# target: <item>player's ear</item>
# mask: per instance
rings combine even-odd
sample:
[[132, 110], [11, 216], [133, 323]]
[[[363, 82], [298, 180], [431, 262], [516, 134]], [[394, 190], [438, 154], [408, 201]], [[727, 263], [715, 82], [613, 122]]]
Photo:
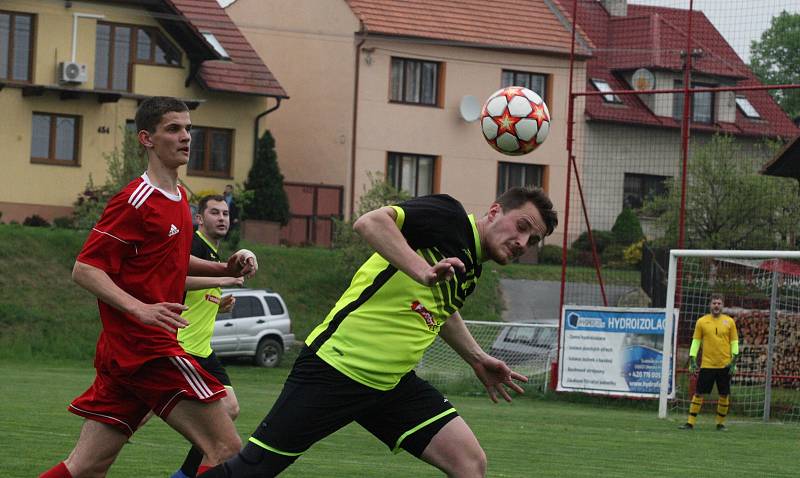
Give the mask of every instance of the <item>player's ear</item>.
[[140, 143], [141, 144], [145, 147], [148, 148], [152, 148], [153, 144], [150, 133], [145, 129], [142, 130], [138, 132], [138, 139]]
[[497, 203], [493, 203], [490, 207], [487, 216], [490, 222], [495, 220], [498, 214], [502, 211], [502, 207]]

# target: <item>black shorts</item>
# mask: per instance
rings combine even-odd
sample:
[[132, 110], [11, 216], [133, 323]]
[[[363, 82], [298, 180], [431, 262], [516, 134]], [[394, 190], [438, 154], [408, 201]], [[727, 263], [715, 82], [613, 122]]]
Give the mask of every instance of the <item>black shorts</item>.
[[190, 354], [202, 367], [219, 381], [223, 385], [227, 387], [232, 387], [231, 381], [223, 365], [215, 353], [213, 352], [207, 357], [201, 357]]
[[375, 436], [394, 452], [404, 449], [418, 458], [438, 431], [458, 414], [446, 398], [427, 382], [421, 379], [412, 371], [406, 374], [392, 390], [382, 391], [368, 387], [349, 378], [325, 362], [305, 346], [297, 359], [280, 395], [269, 413], [252, 436], [256, 444], [278, 454], [293, 456], [303, 453], [316, 442], [354, 421]]
[[696, 393], [702, 395], [711, 393], [714, 384], [716, 383], [717, 389], [719, 395], [730, 395], [730, 385], [731, 379], [728, 367], [722, 368], [701, 368], [698, 377], [696, 387]]

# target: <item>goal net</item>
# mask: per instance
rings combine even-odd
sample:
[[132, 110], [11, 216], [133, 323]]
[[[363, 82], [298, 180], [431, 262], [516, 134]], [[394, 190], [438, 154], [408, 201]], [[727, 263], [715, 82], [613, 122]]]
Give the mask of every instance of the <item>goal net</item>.
[[[500, 322], [465, 321], [469, 331], [484, 350], [491, 355], [505, 361], [513, 370], [528, 377], [528, 383], [520, 384], [528, 394], [536, 395], [545, 393], [550, 374], [550, 364], [556, 359], [558, 324], [539, 324]], [[446, 393], [457, 394], [485, 393], [484, 387], [476, 377], [471, 368], [460, 356], [438, 336], [434, 343], [426, 352], [416, 369], [418, 375]]]
[[[678, 308], [677, 348], [675, 363], [677, 370], [675, 399], [667, 400], [662, 383], [659, 414], [663, 418], [669, 413], [686, 415], [695, 387], [695, 377], [688, 373], [688, 355], [696, 320], [709, 312], [711, 293], [721, 293], [724, 298], [723, 313], [734, 318], [739, 335], [740, 360], [731, 385], [731, 408], [729, 414], [733, 419], [794, 422], [800, 421], [800, 284], [800, 252], [780, 251], [748, 251], [672, 250], [670, 256], [666, 309]], [[713, 417], [713, 405], [705, 404], [700, 416]], [[715, 387], [710, 401], [715, 402], [718, 394]]]

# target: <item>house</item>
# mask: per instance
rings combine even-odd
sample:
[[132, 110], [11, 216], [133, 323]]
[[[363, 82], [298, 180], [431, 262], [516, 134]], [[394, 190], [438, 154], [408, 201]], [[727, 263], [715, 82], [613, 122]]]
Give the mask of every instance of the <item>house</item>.
[[[588, 212], [593, 229], [609, 230], [623, 207], [639, 209], [648, 197], [663, 193], [665, 180], [681, 176], [681, 121], [683, 109], [683, 94], [678, 92], [653, 94], [646, 91], [681, 89], [683, 84], [689, 17], [686, 10], [630, 4], [625, 0], [579, 0], [578, 5], [577, 24], [595, 46], [592, 57], [587, 62], [586, 91], [639, 90], [642, 94], [586, 96], [581, 132], [575, 141]], [[691, 117], [691, 147], [706, 142], [715, 133], [733, 134], [745, 155], [769, 157], [761, 143], [766, 138], [787, 141], [797, 136], [800, 131], [765, 90], [711, 91], [693, 93]], [[692, 17], [691, 85], [697, 88], [759, 87], [760, 82], [702, 12], [694, 10]], [[646, 233], [656, 234], [646, 217], [641, 217]]]
[[[563, 210], [566, 175], [566, 127], [571, 34], [557, 0], [498, 3], [489, 9], [483, 0], [326, 0], [236, 0], [225, 10], [291, 93], [293, 100], [272, 114], [270, 128], [276, 138], [278, 159], [287, 184], [293, 217], [306, 216], [292, 233], [301, 236], [315, 230], [317, 242], [330, 236], [329, 217], [339, 211], [348, 218], [358, 212], [358, 200], [369, 185], [372, 173], [415, 196], [445, 192], [461, 200], [469, 212], [481, 214], [498, 194], [515, 185], [537, 185], [549, 192], [558, 210]], [[483, 103], [494, 91], [513, 84], [527, 86], [544, 96], [552, 117], [549, 139], [535, 151], [525, 156], [505, 156], [491, 149], [482, 138], [479, 123], [466, 121], [459, 112], [462, 101]], [[584, 81], [588, 45], [582, 38], [576, 49], [576, 78]], [[503, 13], [505, 7], [513, 8], [513, 14]], [[559, 238], [548, 238], [548, 242], [561, 243]]]
[[222, 191], [225, 184], [244, 181], [252, 163], [255, 130], [260, 116], [288, 95], [215, 0], [65, 1], [4, 0], [0, 6], [0, 109], [4, 117], [0, 131], [0, 143], [3, 149], [3, 174], [0, 180], [0, 209], [3, 221], [21, 220], [36, 213], [48, 220], [71, 214], [71, 206], [90, 179], [102, 185], [107, 171], [105, 156], [121, 146], [125, 128], [131, 125], [139, 101], [149, 96], [166, 95], [181, 98], [190, 106], [193, 125], [190, 164], [181, 171], [181, 179], [192, 191]]

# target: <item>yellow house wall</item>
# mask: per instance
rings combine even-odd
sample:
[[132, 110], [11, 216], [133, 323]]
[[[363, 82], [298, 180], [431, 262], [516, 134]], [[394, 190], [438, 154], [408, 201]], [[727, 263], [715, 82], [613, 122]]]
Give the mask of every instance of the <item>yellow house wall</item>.
[[[77, 99], [61, 100], [57, 92], [47, 91], [43, 95], [23, 97], [21, 88], [6, 86], [0, 93], [0, 110], [4, 119], [0, 124], [0, 142], [3, 152], [3, 174], [0, 178], [0, 210], [3, 221], [20, 220], [35, 212], [50, 217], [68, 214], [71, 206], [91, 176], [95, 183], [102, 184], [106, 176], [106, 162], [104, 156], [122, 143], [122, 127], [135, 116], [137, 100], [123, 98], [114, 103], [98, 103], [96, 95], [86, 95]], [[134, 64], [132, 75], [132, 93], [143, 95], [165, 95], [202, 101], [191, 114], [193, 125], [234, 129], [230, 178], [212, 178], [190, 175], [183, 169], [179, 175], [193, 191], [222, 190], [227, 183], [243, 183], [252, 163], [253, 141], [253, 123], [256, 116], [268, 107], [266, 99], [258, 96], [208, 92], [193, 82], [188, 88], [183, 86], [190, 66], [184, 54], [182, 68]], [[36, 14], [34, 69], [32, 84], [57, 86], [57, 66], [60, 61], [69, 60], [71, 55], [72, 12], [105, 14], [104, 21], [155, 26], [156, 22], [143, 10], [73, 2], [73, 9], [66, 9], [63, 2], [45, 1], [36, 4], [36, 11], [30, 1], [4, 0], [0, 9]], [[80, 116], [79, 166], [36, 164], [30, 162], [32, 112], [59, 113]], [[80, 89], [93, 89], [96, 19], [79, 19], [77, 61], [88, 65], [88, 82], [80, 85]]]

